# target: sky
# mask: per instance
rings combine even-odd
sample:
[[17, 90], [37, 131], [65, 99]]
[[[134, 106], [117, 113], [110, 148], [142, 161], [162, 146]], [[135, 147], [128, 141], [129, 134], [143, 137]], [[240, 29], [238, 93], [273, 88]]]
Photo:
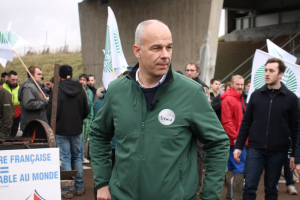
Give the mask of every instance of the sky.
[[46, 32], [47, 34], [47, 45], [64, 45], [66, 37], [67, 43], [75, 43], [81, 45], [78, 9], [78, 3], [82, 0], [10, 0], [1, 0], [0, 13], [1, 18], [0, 23], [0, 31], [5, 32], [10, 21], [12, 30], [24, 39], [28, 41], [31, 44], [28, 46], [41, 46], [46, 45]]
[[[8, 26], [9, 22], [11, 22], [11, 29], [21, 37], [29, 42], [31, 44], [24, 46], [28, 49], [29, 47], [40, 48], [44, 47], [46, 44], [52, 48], [63, 47], [66, 39], [66, 42], [69, 47], [80, 48], [81, 44], [79, 20], [78, 7], [78, 3], [83, 0], [9, 0], [1, 0], [0, 13], [1, 18], [0, 23], [0, 31], [5, 32]], [[221, 23], [219, 36], [224, 34], [224, 11], [222, 11]], [[24, 54], [25, 50], [23, 50]]]

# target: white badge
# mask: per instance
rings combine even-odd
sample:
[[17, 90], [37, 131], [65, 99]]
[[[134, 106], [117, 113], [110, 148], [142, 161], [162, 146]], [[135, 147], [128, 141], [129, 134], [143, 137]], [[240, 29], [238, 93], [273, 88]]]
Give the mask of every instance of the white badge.
[[158, 118], [159, 122], [164, 125], [168, 125], [172, 124], [175, 120], [175, 114], [172, 110], [168, 109], [165, 109], [163, 110], [159, 113]]

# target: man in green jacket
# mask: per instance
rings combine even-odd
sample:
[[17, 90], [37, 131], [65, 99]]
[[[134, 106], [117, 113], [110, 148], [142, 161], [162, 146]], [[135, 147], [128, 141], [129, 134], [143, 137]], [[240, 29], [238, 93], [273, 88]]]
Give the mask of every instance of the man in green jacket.
[[[158, 20], [148, 20], [139, 24], [136, 31], [135, 40], [133, 51], [139, 62], [128, 74], [110, 83], [105, 99], [90, 128], [90, 151], [98, 200], [116, 199], [129, 200], [135, 199], [140, 200], [196, 200], [198, 187], [197, 156], [197, 139], [205, 144], [204, 149], [207, 153], [205, 163], [206, 167], [203, 190], [200, 195], [201, 200], [214, 200], [219, 199], [227, 167], [229, 148], [229, 140], [212, 108], [206, 97], [202, 86], [190, 79], [174, 72], [171, 66], [172, 42], [171, 32], [167, 26]], [[116, 158], [114, 169], [111, 174], [111, 166], [110, 155], [111, 141], [114, 135], [114, 129], [117, 133]]]
[[14, 106], [13, 106], [11, 94], [5, 89], [1, 87], [0, 88], [0, 137], [10, 136], [11, 129], [13, 122], [13, 117], [15, 113], [14, 110]]

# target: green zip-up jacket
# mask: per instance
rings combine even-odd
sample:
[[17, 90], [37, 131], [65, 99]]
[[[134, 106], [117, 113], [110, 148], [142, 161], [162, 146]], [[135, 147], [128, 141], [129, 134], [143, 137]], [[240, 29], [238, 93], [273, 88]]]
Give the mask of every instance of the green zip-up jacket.
[[[203, 200], [217, 200], [220, 196], [225, 174], [227, 170], [227, 164], [229, 153], [229, 139], [205, 95], [203, 88], [196, 82], [173, 71], [170, 67], [165, 80], [158, 89], [153, 101], [160, 99], [153, 109], [147, 109], [144, 94], [135, 80], [135, 75], [138, 65], [128, 74], [110, 83], [106, 96], [90, 128], [90, 152], [92, 159], [92, 165], [94, 173], [95, 188], [98, 189], [108, 185], [112, 199], [131, 200], [177, 200], [196, 199], [196, 192], [199, 188], [197, 166], [197, 138], [205, 145], [203, 149], [206, 153], [204, 187], [199, 197]], [[111, 141], [114, 135], [114, 129], [117, 133], [116, 162], [112, 174], [110, 161]]]

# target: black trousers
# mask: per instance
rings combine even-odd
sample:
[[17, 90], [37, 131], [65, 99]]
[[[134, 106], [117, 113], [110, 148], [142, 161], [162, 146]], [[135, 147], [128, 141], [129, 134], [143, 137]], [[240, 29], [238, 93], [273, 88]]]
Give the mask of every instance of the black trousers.
[[11, 130], [11, 134], [10, 135], [11, 137], [15, 137], [17, 134], [19, 126], [20, 120], [20, 115], [19, 117], [13, 120], [13, 124]]
[[204, 163], [205, 155], [206, 153], [202, 150], [204, 149], [202, 149], [204, 145], [200, 142], [197, 139], [197, 168], [199, 176], [199, 191], [201, 191], [203, 185], [202, 182], [203, 178], [202, 175], [204, 167]]

